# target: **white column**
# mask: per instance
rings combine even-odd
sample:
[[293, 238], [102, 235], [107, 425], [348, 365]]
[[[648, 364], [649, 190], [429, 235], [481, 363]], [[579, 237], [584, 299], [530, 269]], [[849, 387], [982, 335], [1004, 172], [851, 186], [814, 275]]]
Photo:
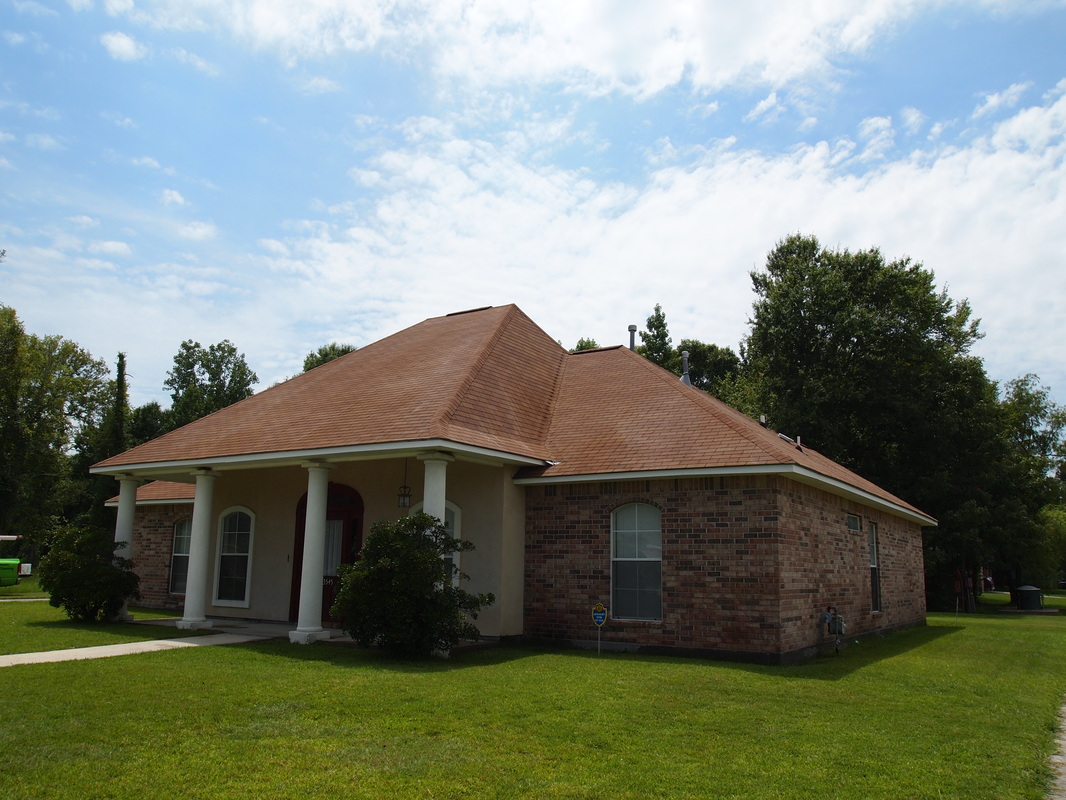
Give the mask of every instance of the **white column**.
[[[136, 507], [136, 492], [139, 481], [130, 475], [118, 476], [120, 490], [114, 541], [115, 545], [114, 553], [116, 557], [132, 559], [132, 550], [133, 530]], [[115, 616], [117, 621], [129, 621], [133, 618], [128, 612], [125, 600]]]
[[446, 476], [448, 463], [454, 461], [454, 456], [447, 453], [436, 452], [418, 454], [418, 459], [424, 463], [425, 470], [423, 500], [423, 512], [444, 522], [446, 509]]
[[328, 479], [330, 467], [319, 462], [305, 465], [308, 472], [308, 484], [302, 569], [297, 629], [289, 633], [290, 642], [306, 644], [329, 637], [331, 632], [321, 626], [322, 612], [323, 575], [328, 498]]
[[211, 559], [210, 546], [210, 536], [212, 524], [214, 483], [217, 476], [206, 469], [195, 472], [196, 487], [190, 536], [189, 563], [183, 617], [177, 624], [178, 629], [188, 630], [212, 627], [212, 623], [206, 619], [206, 610]]

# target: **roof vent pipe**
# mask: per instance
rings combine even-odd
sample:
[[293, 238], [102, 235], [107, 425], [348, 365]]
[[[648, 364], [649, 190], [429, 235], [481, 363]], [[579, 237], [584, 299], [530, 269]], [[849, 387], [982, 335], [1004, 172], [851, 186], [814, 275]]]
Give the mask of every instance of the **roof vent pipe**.
[[629, 324], [628, 329], [630, 336], [630, 341], [629, 348], [631, 351], [635, 351], [635, 337], [637, 330], [637, 326], [634, 324]]
[[682, 358], [683, 372], [680, 379], [683, 384], [691, 386], [692, 384], [689, 374], [689, 351], [686, 350], [681, 353]]

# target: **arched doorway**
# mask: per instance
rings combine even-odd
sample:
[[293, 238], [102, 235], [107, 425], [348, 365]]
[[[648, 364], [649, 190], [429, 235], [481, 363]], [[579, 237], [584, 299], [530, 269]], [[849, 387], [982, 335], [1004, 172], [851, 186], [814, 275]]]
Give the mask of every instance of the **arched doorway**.
[[[356, 490], [348, 486], [331, 482], [328, 486], [326, 537], [323, 568], [322, 625], [336, 625], [340, 621], [331, 617], [330, 610], [335, 600], [339, 587], [338, 567], [342, 564], [350, 564], [357, 558], [362, 542], [363, 500]], [[303, 559], [307, 498], [306, 492], [299, 501], [296, 512], [292, 586], [289, 617], [291, 622], [298, 619]]]

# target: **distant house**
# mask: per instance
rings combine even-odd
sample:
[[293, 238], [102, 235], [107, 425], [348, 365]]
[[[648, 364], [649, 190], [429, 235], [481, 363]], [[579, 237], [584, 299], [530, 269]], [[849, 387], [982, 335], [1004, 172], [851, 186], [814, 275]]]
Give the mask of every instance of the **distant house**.
[[440, 518], [477, 548], [461, 557], [473, 591], [492, 591], [498, 600], [477, 621], [484, 636], [581, 645], [597, 640], [592, 608], [601, 602], [609, 611], [600, 633], [604, 646], [777, 663], [803, 659], [827, 639], [819, 614], [832, 604], [857, 635], [924, 623], [922, 525], [936, 524], [928, 515], [825, 457], [764, 427], [621, 346], [569, 353], [513, 305], [468, 311], [427, 320], [92, 467], [119, 480], [117, 540], [127, 541], [149, 605], [183, 610], [183, 628], [210, 627], [212, 616], [293, 622], [292, 641], [308, 642], [329, 636], [338, 564], [354, 561], [370, 524], [419, 509]]

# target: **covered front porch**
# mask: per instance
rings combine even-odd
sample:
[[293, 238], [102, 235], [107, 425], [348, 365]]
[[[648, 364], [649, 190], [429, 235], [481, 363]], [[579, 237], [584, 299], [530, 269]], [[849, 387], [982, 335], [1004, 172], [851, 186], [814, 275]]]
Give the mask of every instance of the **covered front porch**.
[[[113, 473], [120, 484], [115, 541], [131, 544], [119, 553], [131, 558], [144, 583], [146, 571], [166, 582], [171, 597], [181, 603], [180, 629], [212, 628], [218, 618], [291, 623], [289, 641], [306, 644], [341, 633], [329, 617], [340, 564], [353, 562], [371, 525], [420, 510], [449, 523], [454, 535], [474, 542], [475, 550], [463, 554], [461, 569], [471, 576], [470, 591], [494, 592], [498, 602], [482, 613], [478, 624], [484, 636], [518, 635], [522, 630], [524, 519], [524, 492], [510, 477], [527, 460], [476, 448], [448, 447], [434, 441], [372, 453], [324, 453], [255, 458], [216, 459], [200, 464], [145, 465]], [[164, 506], [167, 498], [159, 495], [150, 503], [138, 500], [138, 489], [147, 478], [177, 483], [183, 491], [182, 505]], [[149, 548], [144, 531], [153, 514], [157, 541]], [[173, 552], [163, 554], [161, 542], [173, 528]], [[161, 508], [168, 508], [171, 515], [161, 522]]]

